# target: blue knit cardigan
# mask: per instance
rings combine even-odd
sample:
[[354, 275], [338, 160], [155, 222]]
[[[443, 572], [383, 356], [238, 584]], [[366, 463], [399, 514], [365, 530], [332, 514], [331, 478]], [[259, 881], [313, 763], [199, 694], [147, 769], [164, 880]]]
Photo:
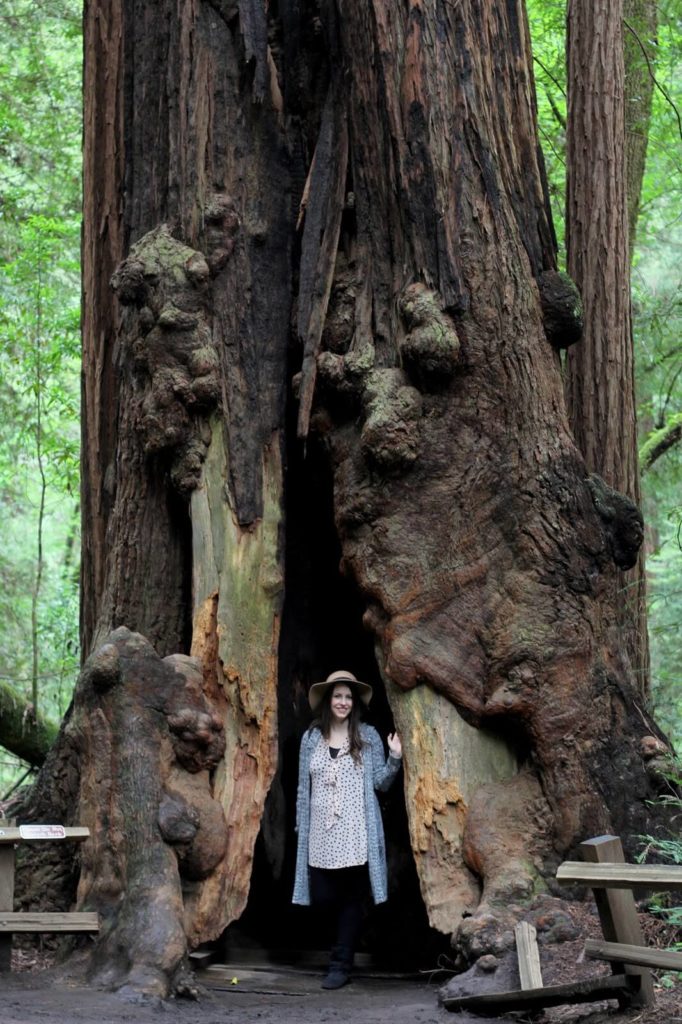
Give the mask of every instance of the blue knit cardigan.
[[[376, 791], [387, 791], [401, 767], [401, 759], [390, 756], [386, 759], [382, 741], [375, 729], [365, 723], [360, 723], [360, 734], [363, 745], [361, 753], [364, 772], [364, 795], [367, 830], [369, 875], [374, 902], [378, 904], [387, 901], [387, 869], [383, 826]], [[296, 829], [298, 834], [297, 855], [294, 889], [292, 900], [293, 904], [310, 905], [310, 898], [308, 851], [310, 820], [310, 794], [311, 790], [310, 765], [312, 755], [321, 737], [321, 731], [315, 727], [306, 731], [302, 739], [300, 749], [297, 800]]]

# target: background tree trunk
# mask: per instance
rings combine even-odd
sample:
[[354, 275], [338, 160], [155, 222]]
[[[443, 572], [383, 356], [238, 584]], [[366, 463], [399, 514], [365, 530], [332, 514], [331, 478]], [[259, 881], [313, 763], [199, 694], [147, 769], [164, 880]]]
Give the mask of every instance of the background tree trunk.
[[[246, 905], [259, 823], [264, 822], [248, 912], [272, 922], [272, 891], [288, 901], [295, 757], [309, 684], [342, 665], [374, 682], [376, 720], [395, 721], [404, 739], [408, 835], [387, 817], [394, 881], [417, 873], [421, 895], [400, 901], [473, 952], [501, 943], [486, 911], [530, 895], [551, 859], [590, 833], [641, 831], [651, 788], [638, 741], [652, 727], [634, 705], [634, 684], [610, 601], [617, 567], [634, 564], [642, 523], [634, 504], [588, 475], [567, 426], [558, 350], [579, 334], [575, 289], [557, 270], [535, 126], [529, 40], [522, 5], [464, 0], [461, 4], [360, 2], [261, 5], [257, 0], [104, 4], [91, 0], [86, 9], [85, 435], [84, 558], [85, 644], [92, 650], [41, 795], [70, 803], [95, 832], [84, 852], [80, 899], [100, 908], [107, 922], [95, 959], [101, 978], [157, 992], [178, 984], [185, 947], [216, 936]], [[215, 814], [220, 806], [227, 853], [193, 877], [183, 844], [203, 845], [172, 830]], [[177, 743], [213, 742], [219, 732], [226, 745], [221, 761], [196, 771]], [[155, 939], [146, 937], [140, 923], [155, 886], [161, 894]], [[289, 380], [297, 368], [298, 410], [286, 409]], [[136, 699], [145, 728], [126, 729]], [[177, 814], [168, 808], [167, 791], [186, 795]], [[111, 753], [104, 769], [92, 766], [102, 742]], [[166, 935], [172, 954], [150, 969]], [[192, 663], [163, 657], [191, 649]], [[116, 807], [116, 824], [102, 816], [103, 805]], [[118, 303], [105, 290], [110, 275]]]
[[[625, 95], [622, 4], [573, 2], [569, 3], [567, 44], [568, 56], [567, 195], [566, 235], [568, 272], [578, 285], [584, 306], [585, 328], [582, 343], [569, 351], [567, 365], [567, 396], [573, 433], [589, 470], [639, 504], [640, 499], [629, 266], [628, 186], [625, 151]], [[626, 648], [637, 677], [640, 695], [648, 694], [649, 657], [646, 624], [646, 582], [643, 550], [632, 576], [618, 578], [612, 598], [619, 615]]]
[[654, 68], [656, 60], [657, 6], [654, 0], [623, 0], [624, 36], [625, 107], [624, 112], [626, 148], [627, 192], [629, 247], [631, 261], [634, 247], [648, 143], [654, 85]]

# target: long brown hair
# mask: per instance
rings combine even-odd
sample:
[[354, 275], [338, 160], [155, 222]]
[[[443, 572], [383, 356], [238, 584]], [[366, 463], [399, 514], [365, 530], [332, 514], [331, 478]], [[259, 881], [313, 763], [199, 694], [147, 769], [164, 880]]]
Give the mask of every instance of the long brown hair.
[[348, 721], [349, 752], [356, 763], [360, 761], [363, 742], [360, 733], [360, 723], [362, 722], [364, 706], [360, 698], [359, 691], [352, 681], [340, 679], [327, 688], [320, 703], [318, 713], [310, 728], [318, 727], [326, 741], [330, 736], [332, 720], [331, 700], [334, 689], [339, 685], [347, 685], [352, 695], [352, 706]]

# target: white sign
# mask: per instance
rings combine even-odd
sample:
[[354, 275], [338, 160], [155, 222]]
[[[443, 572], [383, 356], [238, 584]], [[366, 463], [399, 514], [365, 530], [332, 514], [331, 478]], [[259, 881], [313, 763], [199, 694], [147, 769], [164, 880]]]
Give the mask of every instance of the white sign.
[[61, 839], [65, 838], [66, 834], [64, 826], [60, 825], [21, 825], [19, 829], [21, 839]]

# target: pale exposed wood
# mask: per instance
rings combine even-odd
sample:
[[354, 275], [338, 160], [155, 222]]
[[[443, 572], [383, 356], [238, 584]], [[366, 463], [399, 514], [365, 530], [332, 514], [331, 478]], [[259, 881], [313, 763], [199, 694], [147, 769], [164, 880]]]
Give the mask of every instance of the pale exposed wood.
[[462, 847], [468, 811], [478, 792], [490, 785], [498, 785], [514, 776], [518, 769], [514, 755], [502, 738], [471, 727], [452, 704], [429, 687], [418, 687], [398, 696], [393, 684], [386, 680], [387, 693], [394, 709], [395, 725], [404, 742], [404, 780], [407, 812], [409, 817], [413, 854], [422, 883], [422, 893], [431, 926], [445, 933], [453, 931], [464, 915], [474, 912], [480, 897], [479, 882], [464, 861]]
[[615, 998], [627, 998], [636, 994], [639, 983], [639, 978], [623, 975], [612, 975], [566, 984], [525, 991], [514, 991], [444, 999], [443, 1006], [452, 1013], [465, 1009], [470, 1009], [494, 1015], [500, 1015], [512, 1010], [536, 1009], [567, 1004], [592, 1002]]
[[585, 943], [585, 955], [590, 958], [637, 965], [668, 970], [682, 971], [682, 953], [648, 947], [643, 947], [620, 943], [612, 943], [589, 939]]
[[582, 862], [568, 861], [560, 865], [556, 875], [557, 881], [564, 883], [579, 883], [593, 887], [604, 887], [620, 889], [654, 889], [677, 890], [682, 889], [682, 866], [640, 865], [610, 863], [594, 864], [586, 864]]
[[[645, 944], [632, 892], [631, 890], [612, 890], [596, 887], [593, 892], [599, 915], [603, 934], [606, 941], [641, 946]], [[620, 838], [612, 836], [600, 836], [582, 843], [579, 847], [585, 860], [591, 863], [624, 863], [624, 856]], [[648, 969], [633, 965], [625, 965], [624, 970], [626, 975], [639, 975], [641, 979], [641, 987], [633, 999], [633, 1005], [652, 1005], [654, 1001], [653, 981]]]
[[87, 912], [0, 912], [0, 932], [78, 932], [82, 931], [95, 932], [99, 931], [99, 918], [97, 913]]
[[543, 988], [543, 983], [536, 929], [528, 922], [523, 921], [516, 925], [514, 930], [516, 939], [519, 974], [522, 991]]
[[65, 828], [65, 835], [63, 838], [59, 837], [41, 838], [21, 838], [19, 827], [6, 827], [0, 826], [0, 845], [14, 844], [19, 842], [24, 843], [66, 842], [71, 841], [81, 842], [88, 838], [90, 834], [90, 830], [86, 827], [69, 827]]
[[279, 438], [274, 436], [262, 462], [262, 516], [250, 530], [242, 529], [223, 497], [230, 464], [222, 424], [215, 421], [201, 485], [192, 495], [194, 624], [192, 654], [201, 660], [205, 678], [214, 678], [225, 701], [216, 705], [223, 708], [226, 745], [225, 762], [229, 769], [217, 773], [213, 795], [222, 804], [230, 837], [229, 858], [184, 900], [186, 933], [191, 945], [217, 937], [244, 910], [250, 886], [253, 851], [261, 822], [266, 796], [277, 766], [277, 656], [283, 592], [282, 552], [279, 541], [282, 528], [282, 469]]

